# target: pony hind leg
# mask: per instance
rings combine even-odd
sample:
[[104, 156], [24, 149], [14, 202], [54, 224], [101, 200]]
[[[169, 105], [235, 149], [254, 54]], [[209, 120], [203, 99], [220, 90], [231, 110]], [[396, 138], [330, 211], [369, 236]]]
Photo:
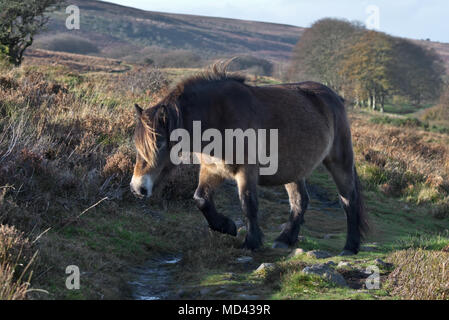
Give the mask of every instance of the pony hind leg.
[[340, 202], [346, 214], [347, 220], [347, 236], [345, 245], [341, 255], [348, 255], [357, 254], [359, 250], [361, 241], [364, 235], [368, 230], [368, 223], [366, 218], [362, 195], [360, 182], [353, 161], [345, 162], [333, 161], [327, 158], [323, 163], [331, 174], [337, 186], [339, 194]]
[[304, 215], [307, 209], [309, 202], [309, 196], [306, 188], [305, 179], [302, 179], [297, 182], [290, 183], [285, 185], [285, 187], [289, 196], [290, 206], [290, 215], [289, 220], [286, 224], [281, 233], [276, 239], [273, 245], [273, 248], [287, 248], [293, 245], [297, 242], [300, 229], [300, 227], [304, 222]]
[[257, 174], [254, 166], [249, 166], [242, 168], [235, 177], [238, 187], [240, 201], [242, 209], [246, 217], [247, 223], [247, 232], [243, 248], [253, 250], [260, 248], [263, 242], [263, 234], [258, 223], [258, 207], [257, 192], [256, 188], [257, 184]]
[[199, 183], [194, 195], [194, 199], [197, 206], [203, 214], [212, 230], [235, 236], [237, 235], [237, 229], [235, 223], [229, 218], [217, 212], [213, 199], [213, 195], [216, 188], [223, 182], [223, 178], [207, 169], [205, 166], [201, 166], [200, 173]]

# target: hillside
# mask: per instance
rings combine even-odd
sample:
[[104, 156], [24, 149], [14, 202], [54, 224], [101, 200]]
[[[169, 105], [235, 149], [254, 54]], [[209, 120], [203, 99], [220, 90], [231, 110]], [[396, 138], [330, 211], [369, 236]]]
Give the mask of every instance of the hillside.
[[[195, 67], [202, 66], [197, 60], [204, 59], [212, 59], [239, 54], [248, 54], [276, 61], [289, 61], [293, 48], [300, 38], [305, 28], [288, 25], [212, 17], [146, 11], [101, 1], [87, 0], [75, 0], [70, 3], [78, 5], [81, 13], [81, 30], [68, 30], [65, 26], [65, 21], [68, 16], [63, 9], [53, 14], [46, 32], [39, 35], [33, 48], [56, 50], [48, 45], [57, 38], [70, 36], [86, 40], [98, 47], [98, 52], [90, 52], [98, 55], [135, 62], [141, 62], [147, 57], [151, 57], [156, 54], [165, 55], [169, 51], [177, 50], [183, 53], [182, 59], [186, 59], [184, 55], [189, 51], [197, 55], [189, 55], [185, 66]], [[437, 51], [442, 58], [449, 73], [449, 44], [422, 40], [412, 40], [415, 42]], [[72, 40], [72, 46], [83, 46]], [[166, 59], [180, 59], [177, 55]], [[67, 43], [60, 45], [66, 47]]]
[[304, 28], [292, 26], [268, 23], [209, 17], [145, 11], [104, 2], [88, 0], [77, 0], [70, 2], [79, 6], [81, 14], [80, 30], [66, 30], [65, 21], [68, 16], [63, 9], [52, 15], [47, 32], [38, 37], [38, 42], [59, 33], [74, 35], [90, 40], [98, 46], [107, 55], [116, 56], [125, 55], [138, 52], [145, 47], [158, 47], [166, 49], [180, 49], [201, 52], [202, 55], [211, 56], [247, 53], [253, 53], [259, 56], [274, 59], [288, 59], [292, 49], [297, 42]]
[[[128, 190], [135, 159], [135, 151], [132, 136], [134, 125], [134, 102], [146, 107], [163, 96], [167, 89], [159, 87], [161, 83], [167, 86], [200, 69], [153, 69], [104, 58], [35, 50], [20, 68], [0, 69], [0, 229], [0, 248], [7, 247], [5, 252], [22, 253], [22, 264], [26, 265], [33, 253], [39, 250], [38, 258], [32, 265], [31, 288], [46, 290], [26, 294], [27, 284], [22, 284], [14, 298], [49, 299], [116, 299], [120, 298], [235, 299], [447, 299], [447, 273], [437, 272], [449, 264], [448, 211], [449, 191], [448, 134], [433, 132], [410, 123], [400, 126], [377, 120], [379, 113], [349, 109], [349, 113], [357, 164], [371, 221], [372, 231], [359, 254], [351, 257], [336, 256], [343, 246], [346, 231], [345, 216], [339, 205], [335, 185], [324, 169], [320, 166], [307, 181], [311, 202], [297, 247], [286, 250], [271, 250], [271, 245], [289, 214], [287, 195], [283, 187], [259, 187], [260, 222], [265, 234], [265, 248], [254, 253], [239, 249], [246, 232], [234, 184], [226, 183], [217, 191], [215, 200], [220, 212], [233, 218], [240, 227], [237, 239], [211, 231], [191, 199], [198, 173], [196, 167], [179, 167], [155, 193], [150, 201], [136, 199]], [[306, 267], [325, 265], [342, 276], [348, 286], [338, 286], [331, 281], [302, 272]], [[77, 265], [82, 273], [80, 290], [67, 290], [64, 276], [67, 265]], [[381, 286], [380, 290], [366, 290], [366, 267], [379, 266]], [[19, 260], [0, 255], [0, 269]], [[313, 256], [313, 250], [326, 250], [330, 256], [322, 259]], [[258, 77], [257, 85], [275, 80]], [[255, 271], [263, 263], [270, 263], [265, 270]]]

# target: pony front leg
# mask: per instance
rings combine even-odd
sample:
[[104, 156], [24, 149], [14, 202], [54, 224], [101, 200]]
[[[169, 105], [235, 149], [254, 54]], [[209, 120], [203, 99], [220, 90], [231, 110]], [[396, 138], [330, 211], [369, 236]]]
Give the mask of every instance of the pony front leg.
[[253, 170], [249, 170], [247, 166], [235, 176], [238, 186], [240, 202], [241, 202], [242, 209], [247, 219], [247, 234], [242, 248], [253, 250], [260, 248], [263, 242], [263, 234], [258, 224], [257, 213], [258, 215], [258, 205], [256, 185], [257, 185], [257, 173]]
[[201, 210], [209, 225], [212, 230], [235, 236], [237, 235], [237, 229], [235, 223], [229, 218], [217, 212], [215, 206], [213, 199], [213, 194], [216, 188], [222, 183], [223, 179], [221, 176], [215, 174], [202, 165], [200, 169], [200, 176], [199, 183], [194, 195], [194, 199], [198, 208]]

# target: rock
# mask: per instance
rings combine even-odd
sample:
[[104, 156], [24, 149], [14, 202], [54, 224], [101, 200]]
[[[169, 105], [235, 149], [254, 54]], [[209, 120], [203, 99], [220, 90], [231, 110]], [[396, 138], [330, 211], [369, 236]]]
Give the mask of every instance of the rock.
[[325, 234], [323, 237], [323, 239], [327, 239], [325, 240], [333, 238], [335, 236], [332, 234]]
[[273, 246], [272, 244], [272, 248], [277, 249], [288, 249], [288, 245], [286, 243], [278, 241], [274, 241]]
[[311, 250], [313, 251], [308, 251], [307, 254], [310, 257], [318, 259], [322, 259], [332, 257], [332, 256], [329, 252], [317, 250]]
[[301, 248], [297, 248], [295, 249], [290, 253], [288, 257], [290, 258], [298, 256], [303, 254], [306, 252]]
[[275, 268], [275, 264], [273, 263], [262, 263], [256, 270], [256, 272], [269, 271], [273, 270]]
[[390, 263], [385, 262], [379, 258], [378, 258], [374, 260], [374, 264], [378, 266], [385, 267], [383, 268], [388, 268], [392, 266], [392, 264]]
[[304, 242], [306, 240], [305, 236], [300, 236], [302, 235], [298, 236], [298, 242]]
[[[242, 219], [238, 219], [240, 218], [237, 219], [234, 221], [237, 228], [240, 229], [240, 228], [245, 226], [245, 224]], [[245, 229], [246, 231], [246, 228]]]
[[373, 252], [378, 250], [377, 244], [375, 243], [369, 243], [371, 244], [367, 244], [360, 247], [361, 252], [362, 251], [369, 252]]
[[202, 288], [200, 291], [200, 295], [204, 296], [210, 294], [211, 290], [210, 288]]
[[331, 282], [344, 287], [348, 285], [342, 275], [325, 264], [316, 264], [311, 266], [305, 267], [302, 271], [303, 273], [308, 274], [315, 274], [320, 276]]
[[240, 294], [239, 297], [240, 298], [244, 300], [258, 300], [260, 299], [259, 296], [255, 295]]
[[344, 249], [346, 250], [344, 250], [338, 255], [343, 256], [352, 256], [356, 254], [356, 253], [353, 252], [349, 250]]
[[182, 289], [178, 290], [176, 294], [177, 298], [182, 298], [186, 296], [186, 291]]
[[349, 262], [345, 261], [340, 261], [337, 266], [337, 268], [350, 267], [351, 267], [351, 264]]
[[217, 295], [223, 295], [227, 294], [227, 290], [223, 289], [219, 290], [214, 293]]
[[331, 260], [325, 263], [324, 264], [324, 265], [328, 266], [332, 266], [330, 267], [338, 265], [333, 261]]
[[243, 256], [238, 258], [235, 260], [239, 263], [249, 263], [253, 261], [253, 258], [249, 256]]

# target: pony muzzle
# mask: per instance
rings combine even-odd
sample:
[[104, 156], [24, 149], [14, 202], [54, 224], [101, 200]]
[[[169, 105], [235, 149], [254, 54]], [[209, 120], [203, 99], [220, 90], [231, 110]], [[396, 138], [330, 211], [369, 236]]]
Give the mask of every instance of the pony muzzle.
[[133, 175], [130, 185], [131, 190], [133, 194], [139, 198], [148, 198], [152, 195], [153, 183], [153, 182], [150, 175], [137, 176]]

